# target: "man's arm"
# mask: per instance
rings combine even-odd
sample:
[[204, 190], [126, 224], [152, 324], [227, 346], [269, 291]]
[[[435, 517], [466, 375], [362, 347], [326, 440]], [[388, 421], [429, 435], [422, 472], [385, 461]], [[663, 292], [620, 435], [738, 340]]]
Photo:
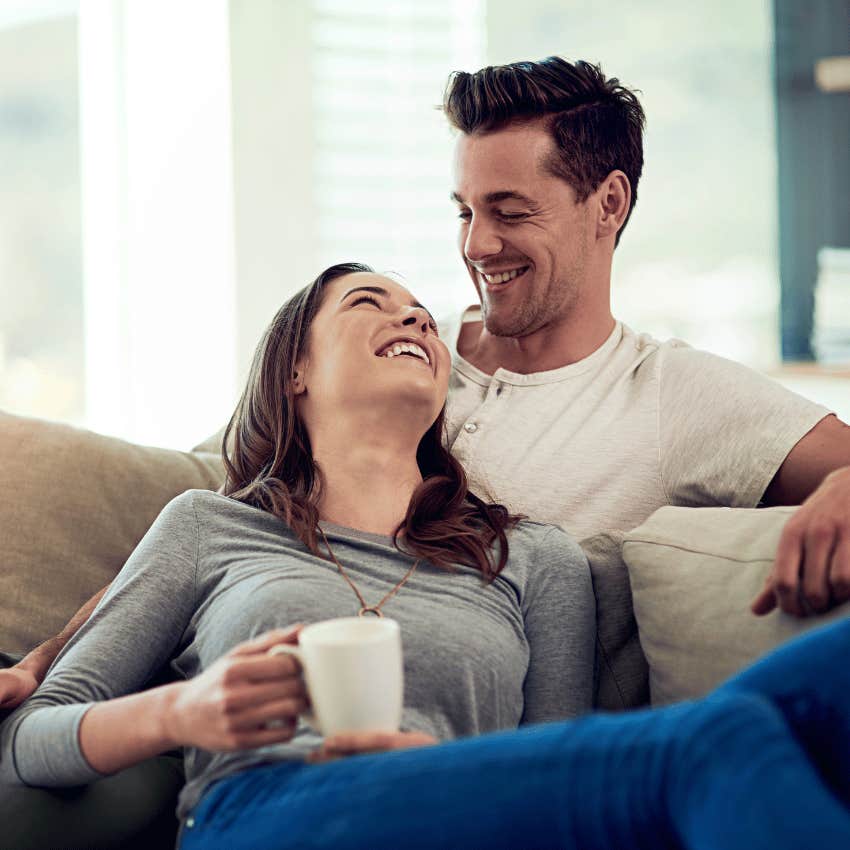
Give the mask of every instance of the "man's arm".
[[6, 670], [0, 670], [0, 709], [4, 710], [17, 707], [29, 697], [43, 680], [50, 666], [63, 647], [88, 619], [102, 597], [108, 589], [107, 585], [90, 598], [77, 612], [59, 634], [41, 644], [30, 652], [15, 666]]
[[788, 521], [781, 536], [774, 565], [762, 591], [752, 604], [753, 612], [760, 615], [768, 613], [778, 606], [785, 612], [802, 617], [809, 611], [822, 612], [850, 599], [850, 427], [831, 414], [824, 418], [795, 445], [767, 488], [763, 500], [766, 505], [802, 505]]
[[789, 505], [800, 505], [819, 488], [829, 474], [841, 468], [850, 466], [850, 427], [832, 414], [824, 418], [795, 445], [777, 472], [764, 494], [763, 501], [764, 506]]

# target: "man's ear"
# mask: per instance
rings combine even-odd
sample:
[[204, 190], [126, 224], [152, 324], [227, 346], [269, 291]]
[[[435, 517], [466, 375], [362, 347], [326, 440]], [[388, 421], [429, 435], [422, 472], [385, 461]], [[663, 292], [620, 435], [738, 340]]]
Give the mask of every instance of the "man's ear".
[[614, 170], [602, 182], [597, 190], [599, 200], [597, 226], [597, 238], [604, 238], [616, 235], [623, 225], [630, 209], [632, 192], [629, 181], [626, 175], [620, 170]]

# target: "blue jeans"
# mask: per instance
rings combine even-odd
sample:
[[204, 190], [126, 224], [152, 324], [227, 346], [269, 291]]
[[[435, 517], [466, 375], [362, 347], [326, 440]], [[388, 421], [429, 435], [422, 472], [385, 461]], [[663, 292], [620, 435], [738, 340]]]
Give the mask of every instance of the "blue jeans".
[[594, 714], [577, 720], [538, 725], [421, 748], [353, 757], [321, 765], [282, 762], [250, 769], [213, 784], [192, 813], [192, 826], [183, 830], [179, 850], [318, 848], [580, 848], [584, 850], [663, 850], [667, 848], [771, 850], [850, 847], [850, 618], [810, 633], [780, 648], [703, 700], [621, 714]]

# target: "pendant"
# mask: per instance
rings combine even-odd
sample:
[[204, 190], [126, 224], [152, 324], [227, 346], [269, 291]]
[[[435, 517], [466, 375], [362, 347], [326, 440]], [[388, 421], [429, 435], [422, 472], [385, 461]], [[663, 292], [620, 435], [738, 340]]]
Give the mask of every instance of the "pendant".
[[375, 607], [364, 606], [359, 610], [358, 615], [359, 617], [363, 617], [369, 614], [375, 615], [379, 618], [383, 618], [383, 615], [379, 608]]

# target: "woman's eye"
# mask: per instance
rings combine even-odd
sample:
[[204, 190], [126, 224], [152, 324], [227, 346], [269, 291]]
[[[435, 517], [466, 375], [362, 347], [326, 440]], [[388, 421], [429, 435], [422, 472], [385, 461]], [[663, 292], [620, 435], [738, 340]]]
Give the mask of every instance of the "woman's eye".
[[380, 309], [380, 303], [372, 296], [365, 295], [359, 297], [351, 303], [352, 307], [364, 302], [369, 302], [376, 306]]

